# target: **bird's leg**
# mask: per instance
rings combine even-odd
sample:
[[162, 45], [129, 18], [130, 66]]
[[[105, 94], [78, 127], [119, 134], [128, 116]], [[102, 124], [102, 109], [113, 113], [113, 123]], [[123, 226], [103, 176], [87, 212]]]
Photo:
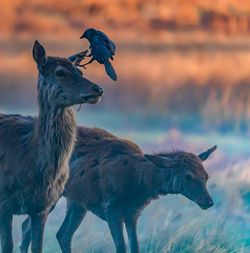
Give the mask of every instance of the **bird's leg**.
[[88, 49], [86, 50], [81, 52], [70, 56], [68, 58], [74, 65], [75, 66], [79, 66], [80, 62], [86, 57], [88, 53]]
[[79, 64], [79, 67], [83, 67], [85, 69], [87, 68], [85, 66], [92, 63], [94, 60], [94, 58], [92, 57], [89, 62], [88, 62], [84, 64]]
[[92, 57], [92, 53], [91, 52], [87, 55], [85, 56], [87, 57]]
[[78, 67], [84, 67], [82, 68], [86, 69], [88, 69], [84, 66], [88, 64], [79, 64]]

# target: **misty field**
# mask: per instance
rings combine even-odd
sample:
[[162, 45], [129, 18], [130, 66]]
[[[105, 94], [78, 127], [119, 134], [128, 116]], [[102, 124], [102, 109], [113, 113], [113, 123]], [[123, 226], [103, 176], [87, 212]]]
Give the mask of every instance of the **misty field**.
[[[104, 31], [117, 43], [117, 52], [113, 63], [118, 75], [118, 80], [115, 84], [105, 74], [103, 67], [95, 62], [82, 71], [86, 77], [104, 88], [104, 96], [98, 105], [84, 105], [79, 112], [75, 107], [78, 124], [103, 128], [117, 135], [135, 141], [146, 153], [176, 149], [197, 153], [218, 144], [218, 150], [204, 163], [209, 175], [208, 187], [215, 204], [210, 210], [203, 211], [194, 203], [178, 195], [169, 195], [152, 202], [145, 210], [139, 220], [138, 231], [141, 253], [250, 253], [250, 247], [250, 108], [250, 5], [248, 1], [230, 0], [225, 1], [183, 0], [79, 0], [75, 1], [61, 0], [47, 0], [41, 1], [29, 0], [2, 0], [0, 4], [0, 113], [31, 115], [37, 115], [37, 70], [31, 54], [33, 43], [37, 39], [44, 45], [49, 55], [67, 57], [88, 47], [87, 41], [79, 40], [81, 32], [88, 27], [94, 27]], [[74, 253], [115, 253], [114, 247], [107, 224], [89, 212], [74, 236], [73, 245]], [[50, 215], [46, 228], [44, 253], [61, 253], [55, 236], [65, 216], [65, 199], [60, 199], [54, 211]], [[19, 252], [18, 246], [21, 236], [21, 223], [27, 217], [15, 216], [13, 224], [15, 253]]]
[[[105, 94], [100, 104], [94, 107], [88, 107], [87, 111], [100, 111], [107, 116], [109, 112], [123, 115], [136, 121], [137, 125], [161, 129], [165, 127], [178, 127], [183, 130], [200, 131], [218, 131], [222, 133], [243, 133], [249, 136], [250, 130], [250, 77], [249, 73], [250, 53], [248, 45], [248, 40], [243, 37], [226, 42], [225, 38], [221, 41], [217, 37], [212, 41], [207, 40], [199, 42], [195, 42], [189, 38], [181, 38], [181, 35], [177, 35], [177, 42], [170, 39], [166, 42], [158, 43], [146, 43], [135, 41], [127, 43], [119, 40], [117, 56], [114, 62], [119, 78], [117, 83], [113, 83], [104, 74], [102, 66], [95, 62], [84, 71], [84, 75], [104, 87]], [[0, 110], [4, 112], [17, 109], [22, 110], [34, 110], [36, 106], [36, 82], [37, 72], [30, 53], [33, 41], [30, 37], [24, 39], [12, 40], [4, 39], [0, 40]], [[87, 44], [76, 39], [60, 42], [52, 38], [42, 40], [51, 55], [58, 55], [66, 57], [87, 47]]]
[[[119, 75], [118, 85], [113, 83], [103, 76], [103, 69], [95, 63], [85, 71], [87, 77], [101, 84], [105, 89], [105, 94], [101, 102], [95, 106], [84, 106], [77, 114], [78, 124], [104, 128], [116, 134], [133, 140], [141, 146], [145, 152], [155, 152], [161, 150], [181, 149], [197, 153], [216, 144], [219, 148], [205, 164], [210, 175], [209, 188], [215, 203], [214, 207], [205, 212], [182, 196], [166, 196], [154, 202], [144, 211], [139, 223], [138, 232], [142, 253], [232, 253], [236, 252], [245, 253], [250, 252], [250, 178], [249, 143], [246, 139], [250, 132], [250, 79], [248, 67], [250, 51], [241, 48], [228, 51], [219, 48], [194, 50], [187, 47], [183, 52], [181, 48], [174, 49], [168, 46], [154, 48], [146, 47], [139, 50], [135, 45], [131, 47], [121, 47], [120, 55], [115, 62]], [[29, 52], [32, 43], [25, 41], [17, 48], [15, 44], [2, 44], [0, 68], [0, 111], [4, 113], [20, 113], [26, 115], [35, 115], [37, 110], [36, 99], [36, 70]], [[113, 243], [106, 223], [89, 213], [74, 237], [74, 253], [99, 253], [114, 252]], [[61, 224], [65, 214], [65, 203], [62, 198], [50, 217], [46, 229], [45, 252], [60, 253], [55, 235]], [[59, 47], [50, 41], [48, 46], [53, 55], [59, 54], [64, 56], [71, 55], [73, 48], [80, 48], [80, 44], [64, 44]], [[14, 224], [15, 246], [19, 243], [22, 217], [15, 217]], [[17, 54], [13, 57], [16, 48]]]
[[[142, 253], [232, 253], [236, 252], [245, 253], [250, 252], [250, 174], [249, 147], [250, 119], [250, 80], [248, 65], [250, 58], [249, 50], [244, 48], [222, 50], [217, 47], [210, 49], [193, 50], [188, 47], [184, 50], [158, 46], [141, 48], [126, 45], [121, 47], [120, 55], [115, 62], [119, 77], [118, 85], [113, 83], [103, 76], [103, 69], [95, 63], [85, 71], [86, 76], [104, 87], [105, 94], [101, 102], [95, 106], [84, 106], [77, 114], [78, 124], [99, 127], [109, 130], [116, 134], [133, 140], [141, 146], [145, 152], [155, 152], [161, 150], [181, 149], [197, 153], [216, 144], [219, 148], [205, 164], [210, 175], [209, 188], [215, 203], [214, 207], [205, 212], [182, 196], [166, 196], [152, 203], [145, 211], [140, 219], [138, 232]], [[36, 99], [36, 70], [29, 51], [33, 41], [25, 41], [17, 45], [2, 43], [0, 70], [0, 111], [4, 113], [20, 113], [26, 115], [36, 115], [37, 108]], [[113, 243], [106, 223], [89, 213], [74, 237], [74, 253], [109, 253], [114, 252]], [[60, 253], [55, 235], [61, 224], [65, 214], [65, 203], [62, 198], [50, 217], [46, 229], [45, 252]], [[58, 48], [56, 42], [46, 42], [52, 55], [70, 56], [74, 48], [80, 49], [81, 44], [67, 43]], [[15, 246], [19, 243], [22, 217], [15, 217], [14, 224]]]
[[[113, 83], [104, 74], [102, 66], [94, 63], [83, 72], [86, 77], [104, 87], [105, 93], [100, 103], [94, 106], [84, 106], [77, 114], [77, 122], [82, 125], [101, 127], [123, 137], [133, 140], [142, 147], [145, 152], [178, 149], [196, 153], [218, 144], [218, 149], [205, 164], [210, 176], [208, 187], [216, 205], [204, 212], [195, 204], [181, 196], [169, 195], [153, 202], [143, 213], [139, 221], [138, 234], [142, 253], [250, 253], [250, 158], [249, 154], [250, 118], [250, 61], [249, 32], [250, 28], [249, 3], [237, 1], [219, 1], [212, 5], [207, 1], [195, 0], [190, 4], [186, 1], [178, 0], [182, 8], [176, 8], [175, 1], [156, 1], [162, 6], [158, 10], [151, 1], [121, 1], [116, 5], [108, 4], [104, 1], [61, 1], [57, 4], [58, 0], [39, 2], [31, 0], [28, 6], [16, 0], [12, 6], [6, 3], [0, 11], [4, 21], [0, 22], [0, 26], [7, 36], [0, 37], [0, 113], [20, 113], [26, 115], [36, 115], [37, 110], [36, 93], [36, 85], [37, 71], [31, 55], [31, 49], [35, 39], [39, 39], [45, 46], [49, 54], [66, 57], [87, 47], [87, 43], [79, 40], [82, 27], [96, 26], [104, 29], [117, 43], [117, 53], [114, 63], [118, 76], [118, 83]], [[75, 253], [114, 253], [114, 248], [107, 224], [89, 212], [74, 237], [73, 248]], [[61, 253], [55, 236], [64, 218], [65, 212], [65, 200], [61, 199], [48, 220], [45, 237], [45, 253]], [[21, 216], [14, 219], [15, 252], [19, 252], [18, 245], [21, 234], [21, 223], [25, 217]], [[124, 8], [128, 9], [125, 16]]]
[[[90, 118], [84, 124], [89, 125], [97, 124], [122, 136], [134, 140], [144, 148], [145, 152], [153, 152], [161, 150], [181, 149], [198, 152], [217, 143], [218, 149], [205, 164], [210, 175], [209, 184], [209, 189], [216, 205], [206, 211], [201, 210], [196, 204], [178, 195], [169, 195], [153, 202], [143, 213], [139, 221], [138, 232], [142, 253], [198, 253], [202, 252], [211, 253], [232, 253], [236, 252], [247, 253], [250, 249], [250, 242], [249, 238], [250, 230], [250, 161], [248, 157], [249, 145], [245, 145], [245, 138], [240, 136], [209, 134], [205, 135], [184, 133], [176, 129], [162, 131], [131, 129], [118, 128], [114, 131], [113, 126], [94, 115], [86, 113], [86, 118]], [[115, 252], [107, 224], [89, 212], [74, 237], [73, 249], [77, 253], [100, 253]], [[65, 213], [65, 201], [61, 199], [56, 208], [50, 216], [46, 229], [45, 252], [49, 253], [53, 252], [58, 253], [60, 252], [55, 235], [63, 220]], [[14, 221], [14, 237], [17, 246], [20, 239], [20, 223], [25, 217], [16, 217]]]

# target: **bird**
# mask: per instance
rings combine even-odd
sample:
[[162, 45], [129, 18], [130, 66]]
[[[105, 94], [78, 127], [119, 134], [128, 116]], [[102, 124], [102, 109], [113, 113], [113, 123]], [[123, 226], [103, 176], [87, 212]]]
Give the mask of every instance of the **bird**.
[[70, 56], [68, 58], [73, 64], [75, 66], [79, 66], [82, 60], [85, 60], [83, 59], [87, 56], [88, 52], [88, 48], [87, 50], [81, 52]]
[[113, 56], [115, 55], [116, 47], [115, 43], [104, 33], [100, 31], [93, 28], [89, 28], [81, 35], [80, 39], [84, 38], [88, 40], [90, 44], [89, 48], [91, 52], [88, 56], [88, 57], [92, 57], [89, 62], [78, 66], [84, 67], [89, 64], [93, 62], [95, 60], [99, 63], [104, 65], [107, 74], [112, 80], [116, 81], [117, 79], [117, 75], [114, 68], [111, 63], [110, 59], [113, 60]]

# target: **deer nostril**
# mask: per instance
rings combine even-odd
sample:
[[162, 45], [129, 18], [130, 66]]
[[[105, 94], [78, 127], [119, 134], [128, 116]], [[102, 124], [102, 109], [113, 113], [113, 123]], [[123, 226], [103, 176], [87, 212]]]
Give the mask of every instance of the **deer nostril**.
[[206, 202], [209, 206], [213, 206], [214, 204], [213, 200], [209, 198], [208, 199], [207, 197]]
[[94, 86], [93, 89], [93, 90], [99, 94], [100, 95], [104, 94], [103, 93], [103, 89], [102, 88], [98, 86]]
[[104, 93], [103, 88], [100, 87], [99, 89], [99, 93], [102, 95]]

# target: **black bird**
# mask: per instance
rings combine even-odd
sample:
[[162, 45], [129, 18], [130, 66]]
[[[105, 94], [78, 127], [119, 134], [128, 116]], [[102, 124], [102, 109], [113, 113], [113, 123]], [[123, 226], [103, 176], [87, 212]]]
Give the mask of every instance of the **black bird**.
[[83, 65], [78, 65], [84, 67], [88, 64], [92, 63], [95, 59], [99, 64], [104, 64], [106, 72], [111, 79], [115, 81], [117, 80], [117, 76], [115, 71], [109, 59], [113, 60], [113, 56], [115, 55], [116, 47], [114, 43], [107, 35], [100, 31], [92, 28], [89, 28], [84, 32], [80, 38], [80, 39], [85, 38], [89, 41], [90, 45], [91, 53], [87, 56], [92, 56], [91, 60], [87, 63]]

